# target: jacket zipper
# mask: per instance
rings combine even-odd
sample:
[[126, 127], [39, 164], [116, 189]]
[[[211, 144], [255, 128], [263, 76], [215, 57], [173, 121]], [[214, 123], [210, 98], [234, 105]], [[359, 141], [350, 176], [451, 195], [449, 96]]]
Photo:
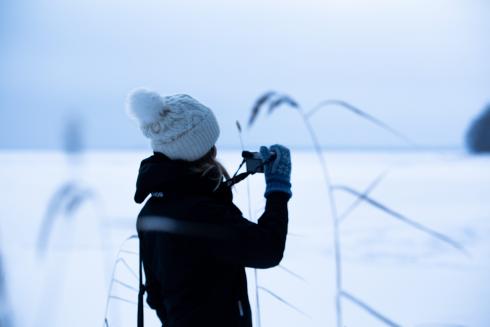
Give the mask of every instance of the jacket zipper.
[[238, 303], [239, 313], [242, 318], [244, 315], [242, 304], [240, 300], [238, 300]]

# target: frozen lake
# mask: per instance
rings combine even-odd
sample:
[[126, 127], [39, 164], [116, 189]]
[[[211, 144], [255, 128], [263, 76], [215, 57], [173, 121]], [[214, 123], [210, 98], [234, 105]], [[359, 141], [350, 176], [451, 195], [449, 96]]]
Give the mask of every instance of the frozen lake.
[[[388, 208], [449, 237], [465, 247], [468, 255], [400, 221], [364, 202], [350, 212], [340, 224], [343, 288], [397, 325], [423, 327], [490, 326], [490, 203], [490, 157], [468, 157], [461, 153], [397, 152], [392, 153], [335, 151], [325, 154], [333, 182], [363, 192], [380, 173], [384, 176], [368, 195]], [[13, 326], [103, 326], [106, 313], [108, 326], [136, 326], [136, 280], [133, 273], [137, 271], [136, 240], [129, 240], [121, 247], [124, 240], [135, 233], [135, 218], [140, 208], [132, 199], [139, 161], [148, 156], [148, 152], [104, 152], [88, 152], [77, 165], [71, 164], [62, 154], [51, 152], [0, 152], [0, 172], [2, 187], [0, 246], [6, 293], [0, 314], [8, 314]], [[293, 151], [293, 197], [290, 202], [290, 224], [286, 252], [280, 267], [258, 271], [259, 294], [261, 326], [335, 326], [335, 279], [331, 216], [326, 189], [315, 152]], [[255, 220], [263, 211], [263, 175], [254, 175], [249, 179], [251, 208], [248, 207], [247, 181], [235, 187], [235, 201], [246, 217]], [[384, 326], [382, 322], [351, 301], [343, 299], [343, 322], [346, 327]], [[240, 162], [240, 151], [224, 151], [218, 155], [231, 174]], [[334, 199], [341, 215], [355, 199], [350, 193], [336, 191]], [[248, 273], [251, 305], [255, 308], [255, 275], [251, 269]], [[146, 310], [146, 326], [159, 326], [151, 310]], [[108, 289], [113, 275], [112, 296], [107, 306]], [[290, 304], [293, 308], [276, 298], [270, 292]], [[51, 201], [63, 186], [56, 201]], [[119, 261], [113, 269], [120, 248]]]

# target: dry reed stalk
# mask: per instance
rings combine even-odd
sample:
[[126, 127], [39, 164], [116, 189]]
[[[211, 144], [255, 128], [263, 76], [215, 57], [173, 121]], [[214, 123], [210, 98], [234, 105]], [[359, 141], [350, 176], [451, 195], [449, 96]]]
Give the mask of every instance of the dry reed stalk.
[[[408, 145], [418, 147], [413, 140], [386, 123], [375, 117], [344, 101], [338, 100], [327, 100], [320, 103], [307, 113], [302, 108], [294, 99], [289, 96], [270, 91], [260, 96], [253, 106], [249, 123], [249, 128], [253, 125], [262, 107], [269, 103], [269, 108], [268, 113], [271, 114], [275, 109], [284, 104], [298, 111], [311, 138], [315, 152], [319, 160], [330, 206], [331, 214], [334, 255], [336, 293], [335, 297], [336, 317], [336, 327], [343, 327], [342, 307], [341, 298], [343, 297], [358, 305], [370, 314], [389, 326], [400, 326], [379, 313], [363, 302], [343, 290], [342, 281], [342, 258], [341, 254], [339, 225], [340, 221], [345, 219], [351, 211], [357, 207], [361, 202], [367, 202], [375, 206], [411, 226], [426, 233], [432, 237], [451, 245], [455, 248], [467, 254], [464, 248], [458, 243], [443, 234], [417, 223], [369, 198], [368, 195], [381, 181], [385, 176], [387, 171], [376, 178], [363, 193], [358, 192], [346, 187], [335, 186], [332, 184], [327, 162], [324, 156], [320, 143], [313, 127], [310, 122], [310, 118], [322, 108], [329, 106], [337, 106], [352, 113], [397, 137]], [[337, 208], [334, 193], [339, 188], [354, 194], [357, 198], [345, 212], [339, 217], [337, 212]]]
[[[259, 288], [258, 273], [257, 269], [253, 269], [254, 274], [255, 288], [255, 293], [256, 315], [256, 326], [261, 327], [260, 299]], [[271, 91], [270, 94], [264, 94], [261, 99], [258, 99], [252, 111], [252, 115], [249, 121], [249, 126], [253, 123], [263, 103], [265, 103], [273, 93]], [[247, 196], [247, 201], [248, 213], [249, 219], [252, 219], [252, 211], [251, 200], [250, 183], [248, 178], [246, 182]], [[243, 151], [245, 150], [244, 145], [241, 125], [237, 119], [236, 123], [241, 149]]]
[[266, 288], [261, 286], [259, 286], [259, 289], [267, 293], [272, 296], [279, 301], [297, 312], [306, 317], [311, 319], [311, 317], [307, 314], [298, 308], [282, 298], [273, 292]]
[[463, 246], [463, 245], [446, 235], [428, 227], [418, 222], [413, 220], [398, 212], [390, 208], [378, 201], [374, 200], [374, 199], [347, 186], [341, 185], [334, 185], [332, 189], [346, 192], [360, 198], [365, 202], [382, 211], [387, 214], [387, 215], [400, 221], [411, 227], [423, 232], [436, 239], [447, 244], [461, 252], [467, 256], [469, 256], [469, 254]]
[[112, 299], [120, 300], [125, 302], [132, 303], [136, 305], [137, 303], [129, 300], [116, 297], [112, 294], [114, 284], [118, 281], [115, 275], [118, 267], [120, 263], [124, 265], [129, 272], [137, 281], [139, 280], [138, 276], [134, 270], [130, 266], [125, 259], [121, 257], [121, 253], [130, 252], [124, 250], [124, 246], [130, 241], [139, 239], [137, 235], [131, 235], [122, 242], [118, 249], [116, 255], [116, 259], [113, 265], [108, 291], [108, 294], [106, 298], [106, 305], [104, 313], [104, 326], [109, 327], [108, 316], [110, 303]]

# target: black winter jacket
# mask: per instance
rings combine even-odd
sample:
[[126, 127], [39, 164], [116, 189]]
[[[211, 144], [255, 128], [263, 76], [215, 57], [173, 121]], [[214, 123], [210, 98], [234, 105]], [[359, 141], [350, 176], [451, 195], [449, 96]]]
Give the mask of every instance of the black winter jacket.
[[[250, 305], [248, 300], [246, 276], [244, 267], [267, 268], [278, 265], [282, 258], [285, 246], [288, 218], [287, 203], [290, 195], [280, 192], [273, 192], [268, 195], [264, 212], [256, 224], [244, 219], [241, 212], [232, 202], [232, 192], [223, 182], [215, 192], [216, 181], [191, 172], [186, 161], [172, 160], [160, 153], [157, 153], [141, 162], [135, 196], [136, 203], [142, 203], [148, 195], [152, 195], [142, 209], [138, 217], [138, 232], [141, 243], [141, 253], [146, 280], [147, 300], [150, 307], [154, 309], [165, 327], [187, 327], [210, 326], [217, 327], [252, 326]], [[176, 233], [142, 230], [142, 223], [150, 216], [164, 217], [184, 226]], [[208, 233], [208, 228], [219, 228], [212, 233]]]

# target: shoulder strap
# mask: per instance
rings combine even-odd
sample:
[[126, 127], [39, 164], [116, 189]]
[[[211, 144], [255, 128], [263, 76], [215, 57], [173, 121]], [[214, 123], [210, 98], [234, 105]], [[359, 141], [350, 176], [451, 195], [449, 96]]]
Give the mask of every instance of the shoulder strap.
[[139, 286], [138, 299], [137, 320], [137, 327], [143, 327], [144, 325], [144, 320], [143, 301], [143, 297], [146, 290], [146, 289], [143, 283], [143, 276], [142, 278], [143, 270], [142, 253], [141, 238], [139, 241]]

